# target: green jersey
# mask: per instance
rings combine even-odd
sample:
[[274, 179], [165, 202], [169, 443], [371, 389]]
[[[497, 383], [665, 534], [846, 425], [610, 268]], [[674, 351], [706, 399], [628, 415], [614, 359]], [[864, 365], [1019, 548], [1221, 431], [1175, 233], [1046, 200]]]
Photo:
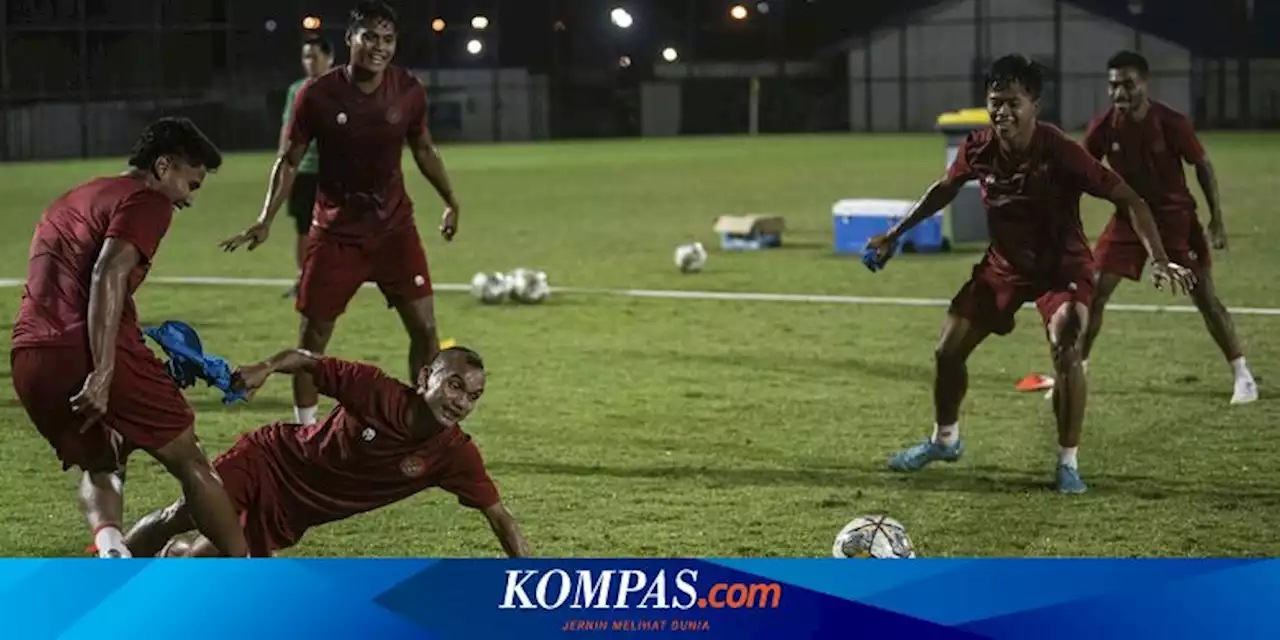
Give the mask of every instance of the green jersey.
[[[314, 140], [308, 147], [298, 168], [299, 173], [316, 174], [319, 170], [319, 155]], [[296, 81], [289, 87], [284, 107], [282, 125], [287, 127], [299, 89], [310, 79], [304, 78]]]

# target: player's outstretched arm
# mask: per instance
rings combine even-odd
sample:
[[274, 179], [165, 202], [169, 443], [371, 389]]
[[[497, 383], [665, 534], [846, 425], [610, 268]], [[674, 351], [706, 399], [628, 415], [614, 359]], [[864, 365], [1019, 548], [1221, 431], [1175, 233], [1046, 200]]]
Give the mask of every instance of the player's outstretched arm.
[[288, 200], [292, 191], [298, 168], [310, 141], [300, 142], [294, 139], [284, 139], [280, 153], [272, 167], [267, 193], [258, 220], [244, 232], [223, 241], [220, 245], [225, 251], [234, 251], [241, 246], [247, 244], [250, 251], [267, 241], [271, 224], [279, 211]]
[[898, 242], [904, 234], [948, 205], [956, 198], [964, 182], [948, 173], [928, 188], [925, 193], [913, 206], [907, 216], [902, 219], [885, 233], [875, 236], [868, 241], [868, 248], [876, 252], [875, 259], [882, 266], [893, 254]]
[[451, 240], [457, 231], [460, 208], [453, 191], [450, 179], [442, 158], [428, 129], [424, 126], [411, 133], [408, 138], [408, 145], [414, 160], [420, 172], [430, 183], [446, 206], [440, 230], [443, 237], [447, 240]]
[[240, 366], [236, 371], [235, 385], [251, 395], [263, 386], [268, 378], [275, 373], [282, 373], [291, 375], [299, 372], [314, 373], [319, 361], [319, 357], [306, 350], [298, 349], [289, 349], [280, 352], [264, 361], [256, 364]]
[[1152, 212], [1148, 204], [1127, 183], [1121, 182], [1112, 190], [1107, 199], [1121, 208], [1129, 211], [1131, 221], [1136, 232], [1151, 257], [1153, 282], [1158, 289], [1169, 283], [1174, 292], [1188, 292], [1196, 285], [1193, 273], [1182, 265], [1177, 265], [1169, 261], [1168, 255], [1164, 247]]
[[1203, 193], [1210, 212], [1210, 218], [1208, 226], [1209, 237], [1214, 249], [1227, 249], [1227, 241], [1224, 222], [1220, 205], [1218, 183], [1215, 170], [1207, 155], [1203, 155], [1193, 164], [1197, 181]]
[[141, 253], [132, 243], [116, 238], [107, 238], [92, 271], [88, 309], [89, 341], [93, 370], [87, 377], [81, 390], [71, 400], [71, 409], [87, 417], [85, 430], [105, 414], [115, 365], [116, 342], [120, 319], [125, 302], [129, 275], [142, 259]]
[[1083, 191], [1093, 196], [1110, 201], [1122, 211], [1127, 210], [1134, 228], [1152, 259], [1152, 279], [1157, 289], [1169, 284], [1175, 293], [1179, 291], [1189, 291], [1194, 287], [1195, 277], [1189, 269], [1170, 262], [1162, 242], [1150, 206], [1119, 175], [1105, 166], [1087, 149], [1065, 137], [1059, 138], [1057, 155], [1061, 162], [1059, 169], [1065, 179], [1074, 181]]
[[1194, 166], [1197, 181], [1204, 195], [1210, 214], [1208, 234], [1214, 249], [1225, 249], [1227, 245], [1225, 227], [1220, 206], [1219, 193], [1215, 170], [1195, 132], [1194, 127], [1189, 118], [1179, 115], [1170, 119], [1168, 132], [1171, 137], [1171, 150], [1177, 154], [1181, 160]]
[[518, 524], [514, 517], [503, 504], [500, 502], [482, 510], [493, 531], [498, 538], [508, 557], [516, 558], [531, 557], [531, 551], [521, 532]]

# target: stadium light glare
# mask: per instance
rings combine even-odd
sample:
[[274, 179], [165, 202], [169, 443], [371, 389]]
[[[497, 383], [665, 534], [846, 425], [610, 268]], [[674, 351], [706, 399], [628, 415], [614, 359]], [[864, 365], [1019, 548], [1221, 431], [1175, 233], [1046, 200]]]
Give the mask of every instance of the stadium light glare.
[[672, 47], [667, 47], [662, 50], [661, 55], [664, 60], [669, 63], [672, 63], [679, 59], [678, 51]]
[[748, 11], [744, 5], [734, 5], [730, 10], [730, 16], [735, 20], [743, 21], [748, 17]]
[[613, 24], [619, 28], [624, 29], [630, 28], [633, 24], [634, 20], [631, 14], [623, 8], [613, 8], [610, 13], [610, 19]]
[[472, 18], [471, 23], [472, 28], [478, 30], [485, 30], [489, 25], [489, 20], [486, 16], [478, 15]]
[[478, 55], [482, 52], [484, 47], [482, 42], [477, 39], [472, 39], [467, 43], [466, 48], [467, 52], [472, 55]]
[[442, 18], [437, 18], [432, 21], [431, 26], [433, 30], [438, 33], [442, 32], [446, 28], [446, 23]]
[[307, 30], [316, 30], [320, 28], [322, 23], [320, 17], [309, 15], [303, 18], [302, 23], [303, 28]]

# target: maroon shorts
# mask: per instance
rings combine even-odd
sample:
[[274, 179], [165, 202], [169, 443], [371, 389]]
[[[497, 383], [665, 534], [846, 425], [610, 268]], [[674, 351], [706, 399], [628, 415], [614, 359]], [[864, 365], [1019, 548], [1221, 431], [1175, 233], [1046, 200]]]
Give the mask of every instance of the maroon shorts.
[[[1186, 267], [1202, 271], [1211, 268], [1212, 261], [1209, 246], [1203, 229], [1194, 211], [1184, 210], [1156, 212], [1155, 216], [1163, 245], [1171, 261]], [[1095, 256], [1099, 271], [1133, 280], [1139, 280], [1148, 261], [1148, 254], [1128, 217], [1113, 216], [1096, 243]]]
[[241, 436], [232, 448], [215, 459], [213, 465], [239, 515], [242, 528], [252, 557], [269, 557], [276, 551], [290, 547], [297, 543], [298, 537], [291, 533], [284, 516], [277, 485], [272, 480], [272, 466], [267, 453], [255, 442], [247, 436]]
[[181, 392], [160, 361], [142, 344], [135, 347], [116, 346], [116, 363], [105, 418], [81, 434], [85, 419], [71, 411], [70, 399], [79, 392], [91, 368], [91, 356], [87, 347], [30, 347], [14, 349], [11, 353], [12, 380], [17, 395], [38, 430], [52, 446], [66, 469], [76, 465], [87, 470], [112, 470], [134, 449], [155, 450], [161, 448], [194, 426], [194, 415]]
[[1092, 269], [1087, 264], [1065, 269], [1055, 278], [1038, 281], [1019, 281], [996, 271], [986, 260], [974, 267], [970, 280], [965, 283], [950, 303], [949, 313], [963, 318], [998, 335], [1006, 335], [1014, 329], [1016, 312], [1026, 303], [1034, 301], [1046, 327], [1054, 314], [1064, 303], [1075, 302], [1088, 306], [1092, 303], [1094, 288]]
[[365, 240], [347, 240], [329, 236], [324, 230], [313, 227], [308, 237], [295, 308], [304, 316], [315, 321], [331, 321], [340, 316], [364, 282], [375, 282], [391, 307], [433, 295], [432, 286], [425, 252], [416, 227], [411, 225], [403, 229]]

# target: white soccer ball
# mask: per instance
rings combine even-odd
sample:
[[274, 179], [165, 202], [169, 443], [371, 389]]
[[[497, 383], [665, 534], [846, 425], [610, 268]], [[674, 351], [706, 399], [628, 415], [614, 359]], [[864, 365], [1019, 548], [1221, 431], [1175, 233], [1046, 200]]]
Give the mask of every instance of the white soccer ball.
[[520, 268], [511, 272], [508, 276], [509, 294], [512, 299], [525, 304], [534, 304], [542, 302], [549, 296], [551, 291], [546, 273], [539, 270]]
[[684, 273], [695, 273], [701, 271], [707, 262], [708, 255], [705, 249], [701, 243], [690, 243], [678, 247], [675, 252], [675, 263], [680, 270]]
[[869, 515], [858, 517], [846, 525], [836, 537], [832, 549], [832, 557], [839, 558], [909, 559], [916, 557], [915, 549], [903, 525], [895, 519], [880, 515]]
[[477, 299], [486, 304], [497, 304], [507, 297], [509, 291], [507, 277], [500, 273], [485, 273], [481, 272], [474, 275], [471, 284], [471, 294]]

